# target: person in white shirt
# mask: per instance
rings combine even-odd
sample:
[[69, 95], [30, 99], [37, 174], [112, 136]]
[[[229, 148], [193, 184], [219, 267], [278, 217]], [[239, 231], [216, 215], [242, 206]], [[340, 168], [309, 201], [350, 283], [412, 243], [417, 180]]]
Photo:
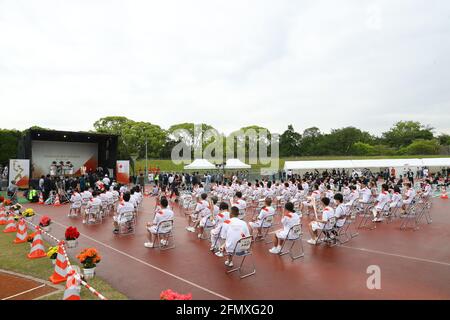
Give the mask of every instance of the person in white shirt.
[[336, 219], [336, 227], [338, 228], [342, 228], [345, 224], [347, 216], [348, 208], [348, 206], [344, 205], [343, 202], [343, 196], [341, 193], [337, 193], [334, 195], [334, 199], [336, 204], [336, 208], [334, 212], [334, 215]]
[[129, 222], [130, 220], [131, 222], [134, 217], [134, 207], [132, 203], [130, 201], [131, 196], [129, 192], [126, 192], [123, 196], [123, 202], [118, 206], [117, 210], [117, 214], [113, 218], [113, 227], [114, 225], [113, 233], [118, 234], [119, 232], [119, 224], [123, 224]]
[[281, 220], [282, 226], [283, 224], [283, 229], [279, 230], [275, 233], [274, 240], [274, 246], [268, 252], [275, 254], [279, 254], [284, 243], [284, 241], [289, 237], [288, 241], [294, 239], [295, 234], [288, 234], [292, 227], [300, 223], [300, 217], [295, 211], [294, 206], [292, 202], [288, 202], [285, 204], [283, 217]]
[[314, 186], [314, 190], [311, 195], [312, 196], [307, 197], [307, 201], [303, 201], [301, 204], [300, 210], [302, 213], [306, 213], [304, 211], [306, 207], [307, 213], [308, 215], [313, 207], [313, 201], [319, 201], [320, 197], [319, 185], [315, 184]]
[[402, 198], [401, 191], [399, 187], [400, 186], [394, 186], [393, 192], [390, 205], [389, 205], [391, 209], [393, 208], [397, 208], [402, 206]]
[[207, 199], [207, 194], [202, 192], [201, 196], [201, 200], [198, 201], [194, 210], [192, 214], [188, 216], [188, 225], [186, 228], [187, 231], [195, 233], [196, 229], [200, 223], [201, 219], [207, 216], [211, 213], [211, 211], [209, 203], [206, 199]]
[[406, 212], [406, 207], [411, 204], [416, 194], [415, 190], [412, 187], [411, 183], [407, 182], [409, 183], [405, 183], [406, 191], [405, 195], [405, 199], [403, 201], [402, 210], [401, 214], [405, 214]]
[[105, 175], [105, 176], [102, 181], [104, 185], [108, 187], [110, 184], [110, 180], [108, 176], [109, 175]]
[[[89, 214], [93, 212], [94, 208], [100, 208], [101, 206], [101, 200], [99, 196], [97, 191], [93, 191], [92, 194], [92, 196], [93, 198], [89, 200], [86, 206], [86, 210], [85, 210], [83, 218], [82, 223], [86, 223], [86, 220], [89, 215], [90, 215], [90, 219], [89, 222], [95, 222], [95, 218], [92, 215]], [[101, 214], [99, 210], [98, 212], [94, 214]]]
[[374, 216], [373, 222], [379, 222], [383, 221], [381, 216], [384, 210], [386, 213], [388, 203], [390, 200], [390, 198], [388, 190], [389, 188], [387, 184], [383, 184], [382, 186], [382, 190], [378, 196], [376, 200], [375, 206], [372, 212]]
[[[312, 237], [307, 242], [313, 245], [317, 244], [318, 236], [319, 236], [318, 232], [323, 229], [330, 230], [334, 227], [331, 225], [330, 221], [334, 216], [334, 210], [329, 205], [331, 200], [325, 197], [321, 199], [323, 205], [325, 206], [323, 210], [321, 219], [318, 219], [310, 222], [309, 226], [309, 230]], [[316, 213], [316, 207], [314, 202], [314, 210]]]
[[200, 220], [198, 228], [198, 238], [201, 238], [203, 234], [205, 226], [206, 227], [213, 227], [215, 224], [215, 217], [214, 213], [218, 208], [216, 205], [219, 199], [215, 196], [214, 195], [211, 199], [212, 205], [208, 204], [209, 213], [205, 216], [203, 216]]
[[[156, 235], [158, 231], [158, 227], [161, 222], [172, 220], [173, 222], [174, 212], [168, 208], [168, 201], [166, 198], [162, 198], [160, 202], [161, 208], [155, 215], [152, 223], [147, 223], [147, 229], [149, 233], [148, 234], [149, 241], [144, 243], [145, 248], [154, 248], [154, 240], [156, 239]], [[164, 234], [172, 230], [159, 228], [159, 232]], [[166, 245], [168, 240], [166, 239], [161, 239], [161, 245]]]
[[250, 235], [248, 227], [246, 222], [238, 218], [239, 213], [239, 209], [234, 205], [231, 209], [230, 217], [231, 216], [230, 220], [227, 220], [223, 223], [227, 225], [225, 237], [225, 244], [222, 250], [225, 249], [227, 256], [225, 263], [225, 265], [229, 267], [233, 267], [232, 254], [233, 254], [237, 244], [240, 239], [247, 237]]
[[90, 190], [85, 190], [81, 195], [82, 199], [82, 203], [86, 204], [93, 198], [92, 194]]
[[239, 218], [243, 220], [245, 217], [246, 209], [247, 205], [245, 200], [242, 199], [242, 194], [239, 190], [237, 193], [236, 191], [236, 201], [232, 202], [232, 206], [236, 206], [239, 210]]
[[[221, 202], [219, 206], [219, 212], [215, 218], [216, 223], [214, 229], [212, 229], [210, 233], [211, 239], [211, 245], [210, 249], [211, 251], [215, 251], [219, 246], [219, 239], [221, 238], [225, 239], [226, 232], [225, 231], [226, 228], [223, 227], [225, 221], [229, 221], [230, 217], [229, 208], [228, 204], [225, 202]], [[219, 251], [215, 254], [218, 256], [223, 257], [223, 253]]]
[[70, 199], [71, 204], [70, 211], [68, 216], [76, 215], [80, 213], [81, 213], [82, 199], [80, 194], [78, 191], [78, 189], [75, 189]]
[[[256, 228], [257, 232], [256, 238], [260, 237], [261, 235], [262, 227], [266, 228], [270, 227], [272, 223], [267, 222], [266, 219], [268, 216], [272, 216], [276, 213], [275, 212], [274, 208], [271, 206], [272, 202], [271, 198], [266, 198], [264, 204], [265, 204], [261, 209], [259, 215], [249, 222], [249, 226], [250, 234], [254, 235], [253, 234], [253, 232]], [[263, 222], [264, 220], [264, 224], [263, 226]]]

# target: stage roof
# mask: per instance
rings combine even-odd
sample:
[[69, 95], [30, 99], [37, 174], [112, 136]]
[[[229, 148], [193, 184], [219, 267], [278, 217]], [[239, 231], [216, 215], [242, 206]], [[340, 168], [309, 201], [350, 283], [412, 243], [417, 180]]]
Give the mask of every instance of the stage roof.
[[63, 131], [40, 129], [29, 129], [27, 133], [31, 140], [52, 141], [58, 141], [81, 142], [99, 142], [104, 141], [108, 139], [118, 139], [118, 135], [111, 134], [107, 134], [91, 132], [79, 132]]
[[413, 159], [379, 159], [357, 160], [330, 160], [322, 161], [324, 160], [316, 161], [286, 161], [285, 163], [284, 170], [295, 170], [318, 169], [338, 169], [361, 168], [371, 168], [394, 167], [415, 167], [430, 166], [428, 167], [437, 166], [439, 167], [444, 166], [450, 166], [450, 158], [428, 158], [420, 159], [417, 158]]

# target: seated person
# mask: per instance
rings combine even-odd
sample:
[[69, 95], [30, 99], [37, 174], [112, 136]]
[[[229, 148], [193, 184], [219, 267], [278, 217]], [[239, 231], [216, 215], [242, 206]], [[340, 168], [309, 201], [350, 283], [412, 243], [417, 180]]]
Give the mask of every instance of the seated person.
[[70, 199], [71, 205], [69, 213], [69, 217], [73, 215], [74, 212], [76, 216], [78, 213], [82, 213], [81, 212], [82, 199], [80, 194], [78, 191], [78, 189], [75, 189]]
[[209, 204], [207, 200], [207, 194], [202, 192], [201, 196], [201, 200], [197, 202], [196, 206], [192, 214], [188, 216], [188, 225], [185, 229], [190, 232], [195, 232], [199, 224], [201, 219], [205, 217], [211, 213], [211, 211], [209, 208]]
[[245, 211], [247, 206], [246, 201], [242, 199], [242, 192], [238, 191], [237, 191], [235, 195], [236, 195], [236, 199], [232, 204], [232, 206], [236, 206], [239, 210], [239, 215], [241, 219], [244, 219], [245, 215]]
[[320, 197], [319, 185], [315, 183], [313, 193], [312, 191], [311, 196], [307, 197], [307, 201], [303, 201], [301, 204], [300, 210], [303, 214], [306, 207], [307, 210], [307, 214], [309, 215], [310, 212], [313, 207], [313, 201], [317, 201], [321, 198]]
[[393, 193], [391, 199], [391, 201], [389, 205], [391, 209], [394, 208], [398, 208], [402, 206], [402, 197], [400, 188], [396, 185], [395, 187], [394, 185]]
[[[214, 251], [218, 248], [219, 238], [223, 238], [224, 239], [226, 235], [225, 228], [223, 228], [224, 224], [225, 221], [229, 221], [230, 217], [229, 209], [229, 205], [225, 202], [221, 202], [219, 206], [219, 212], [216, 216], [215, 219], [216, 223], [214, 228], [212, 229], [210, 233], [211, 239], [211, 246], [209, 250]], [[218, 252], [217, 256], [223, 256], [222, 252]]]
[[[89, 222], [95, 222], [95, 217], [91, 215], [93, 209], [97, 207], [100, 208], [101, 206], [101, 201], [98, 195], [98, 193], [97, 191], [93, 191], [92, 194], [93, 198], [87, 203], [85, 211], [84, 211], [82, 223], [86, 223], [86, 220], [89, 216]], [[100, 214], [100, 211], [97, 213], [95, 214]]]
[[132, 203], [130, 201], [131, 196], [129, 192], [125, 192], [123, 196], [123, 201], [122, 203], [118, 205], [117, 211], [117, 215], [114, 216], [113, 219], [114, 220], [113, 225], [114, 226], [113, 233], [118, 234], [119, 232], [119, 224], [124, 224], [133, 220], [134, 216], [134, 207]]
[[159, 190], [158, 185], [155, 184], [153, 187], [152, 192], [152, 196], [158, 196], [159, 194]]
[[[152, 223], [147, 223], [147, 229], [149, 233], [148, 234], [149, 241], [144, 243], [144, 246], [148, 248], [154, 248], [154, 240], [156, 239], [156, 235], [158, 230], [158, 226], [161, 222], [166, 221], [173, 220], [174, 215], [173, 211], [168, 208], [168, 202], [167, 198], [162, 198], [160, 202], [161, 208], [155, 215]], [[169, 232], [171, 230], [165, 230], [160, 228], [159, 232], [162, 234]], [[161, 239], [161, 244], [166, 245], [168, 240]]]
[[294, 235], [289, 233], [289, 239], [287, 239], [290, 229], [295, 225], [300, 224], [300, 217], [295, 211], [294, 206], [292, 202], [286, 202], [284, 209], [283, 217], [281, 221], [283, 228], [275, 233], [274, 240], [274, 246], [268, 251], [271, 253], [276, 254], [280, 253], [285, 240], [289, 240], [294, 239]]
[[206, 216], [202, 217], [199, 223], [198, 230], [199, 228], [198, 234], [198, 238], [202, 238], [201, 237], [204, 231], [205, 226], [209, 227], [213, 227], [215, 224], [215, 217], [214, 213], [216, 208], [218, 209], [217, 205], [218, 199], [215, 195], [211, 199], [213, 210], [213, 212], [209, 211], [209, 212]]
[[227, 257], [225, 263], [226, 266], [230, 267], [234, 266], [232, 260], [234, 251], [239, 240], [242, 238], [248, 237], [250, 235], [247, 224], [246, 222], [238, 218], [239, 214], [239, 208], [235, 206], [231, 207], [230, 219], [223, 222], [225, 227], [226, 224], [225, 233], [225, 244], [221, 248], [221, 252], [226, 251]]
[[388, 190], [389, 188], [387, 184], [383, 184], [381, 193], [378, 196], [376, 200], [375, 206], [372, 212], [373, 212], [374, 217], [373, 222], [379, 222], [383, 221], [381, 216], [383, 212], [383, 210], [386, 212], [388, 202], [390, 201], [390, 196]]
[[255, 237], [261, 237], [261, 233], [263, 225], [262, 226], [263, 219], [264, 221], [264, 227], [267, 228], [271, 226], [271, 224], [266, 221], [265, 222], [266, 217], [270, 216], [275, 214], [275, 209], [271, 206], [272, 202], [271, 198], [266, 198], [264, 204], [266, 204], [262, 207], [260, 212], [258, 216], [254, 218], [249, 223], [250, 234], [254, 235], [253, 234], [253, 232], [256, 228], [257, 232], [257, 236]]
[[[331, 200], [325, 197], [321, 199], [322, 204], [325, 206], [323, 210], [321, 219], [317, 219], [310, 222], [309, 227], [309, 231], [312, 237], [307, 242], [313, 245], [317, 244], [318, 236], [319, 236], [318, 232], [323, 229], [330, 230], [334, 227], [330, 223], [330, 219], [334, 217], [334, 211], [329, 205]], [[314, 204], [314, 210], [317, 216], [315, 202]]]
[[334, 200], [336, 204], [336, 208], [334, 214], [336, 218], [336, 228], [340, 228], [344, 226], [346, 221], [347, 215], [348, 206], [346, 206], [343, 202], [343, 195], [340, 193], [336, 193], [334, 196]]
[[411, 183], [407, 182], [409, 183], [405, 183], [406, 191], [404, 196], [405, 198], [403, 201], [401, 214], [406, 214], [406, 207], [411, 204], [416, 194], [415, 190], [412, 187]]

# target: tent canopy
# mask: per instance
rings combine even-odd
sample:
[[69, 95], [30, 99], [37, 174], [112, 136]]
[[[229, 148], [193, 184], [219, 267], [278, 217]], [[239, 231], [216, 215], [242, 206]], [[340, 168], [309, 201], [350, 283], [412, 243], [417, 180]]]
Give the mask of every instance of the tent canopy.
[[193, 162], [188, 165], [187, 165], [183, 168], [186, 170], [211, 170], [216, 169], [216, 166], [205, 159], [195, 159]]
[[284, 170], [295, 170], [318, 169], [332, 169], [367, 168], [397, 167], [415, 167], [430, 166], [428, 167], [437, 166], [450, 166], [450, 158], [426, 158], [424, 159], [381, 159], [359, 160], [343, 160], [309, 161], [286, 161], [285, 163]]
[[251, 167], [251, 165], [246, 164], [240, 160], [238, 159], [228, 159], [226, 162], [225, 169], [250, 169]]

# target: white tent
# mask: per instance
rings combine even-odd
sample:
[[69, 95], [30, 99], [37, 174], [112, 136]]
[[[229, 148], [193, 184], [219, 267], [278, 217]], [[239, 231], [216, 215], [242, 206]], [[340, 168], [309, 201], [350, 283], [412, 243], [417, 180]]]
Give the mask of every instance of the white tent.
[[398, 168], [405, 167], [423, 167], [421, 166], [435, 167], [450, 166], [450, 158], [426, 158], [424, 159], [380, 159], [358, 160], [337, 160], [315, 161], [286, 161], [285, 163], [284, 170], [299, 170], [322, 169], [331, 169], [368, 168], [379, 168], [394, 167]]
[[229, 159], [227, 161], [226, 160], [225, 169], [250, 169], [251, 167], [251, 165], [246, 164], [240, 160], [238, 159]]
[[216, 166], [205, 159], [195, 159], [193, 162], [188, 165], [187, 165], [183, 168], [186, 170], [211, 170], [216, 169]]

